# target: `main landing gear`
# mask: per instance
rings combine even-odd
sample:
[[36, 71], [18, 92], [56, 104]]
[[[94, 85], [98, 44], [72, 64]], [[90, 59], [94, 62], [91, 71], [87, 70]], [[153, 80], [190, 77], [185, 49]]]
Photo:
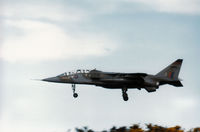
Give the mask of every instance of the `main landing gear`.
[[128, 101], [128, 94], [126, 93], [128, 89], [126, 88], [122, 88], [122, 93], [123, 99], [124, 101]]
[[78, 95], [75, 91], [75, 87], [76, 89], [75, 84], [72, 84], [73, 96], [75, 98], [79, 97], [78, 96]]

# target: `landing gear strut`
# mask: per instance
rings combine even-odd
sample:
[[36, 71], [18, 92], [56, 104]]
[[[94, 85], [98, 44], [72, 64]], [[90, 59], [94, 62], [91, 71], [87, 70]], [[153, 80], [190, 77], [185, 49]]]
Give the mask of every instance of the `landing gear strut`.
[[127, 88], [122, 88], [122, 93], [123, 99], [124, 101], [128, 101], [128, 94], [125, 92], [127, 92]]
[[78, 96], [78, 95], [75, 91], [75, 87], [76, 89], [75, 84], [72, 84], [73, 96], [75, 98], [79, 97]]

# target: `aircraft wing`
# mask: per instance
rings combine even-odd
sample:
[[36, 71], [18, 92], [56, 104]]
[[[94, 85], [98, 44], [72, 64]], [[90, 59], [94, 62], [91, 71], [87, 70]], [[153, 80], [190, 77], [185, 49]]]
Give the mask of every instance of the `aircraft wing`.
[[133, 78], [142, 78], [148, 75], [145, 73], [132, 73], [130, 74], [126, 74], [125, 73], [124, 78], [127, 78], [128, 80], [128, 78], [132, 79]]
[[104, 72], [104, 74], [114, 76], [122, 76], [127, 78], [136, 77], [137, 76], [138, 77], [139, 76], [144, 77], [148, 75], [145, 73], [122, 73], [108, 72]]
[[121, 73], [117, 73], [113, 74], [113, 73], [111, 74], [106, 74], [109, 75], [113, 76], [113, 78], [103, 78], [99, 79], [99, 81], [104, 82], [114, 82], [118, 83], [123, 82], [130, 82], [137, 81], [135, 82], [139, 81], [140, 81], [140, 82], [144, 80], [143, 78], [148, 74], [142, 73], [132, 73], [134, 74], [130, 73], [132, 74]]
[[124, 79], [120, 79], [116, 78], [117, 79], [101, 79], [98, 81], [105, 82], [121, 82], [128, 81]]

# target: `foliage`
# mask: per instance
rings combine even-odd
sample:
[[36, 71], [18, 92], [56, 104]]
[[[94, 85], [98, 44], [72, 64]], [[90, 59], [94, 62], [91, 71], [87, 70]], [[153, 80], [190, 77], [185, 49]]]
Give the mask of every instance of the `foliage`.
[[[110, 129], [108, 130], [104, 130], [100, 132], [184, 132], [184, 130], [180, 127], [182, 126], [166, 127], [160, 126], [158, 125], [146, 124], [146, 129], [144, 129], [137, 124], [133, 124], [133, 125], [129, 127], [123, 126], [118, 128], [114, 126]], [[98, 132], [93, 130], [92, 130], [87, 127], [84, 127], [80, 129], [78, 128], [76, 128], [76, 132]], [[187, 132], [200, 132], [200, 127], [198, 127], [196, 128], [191, 129]]]

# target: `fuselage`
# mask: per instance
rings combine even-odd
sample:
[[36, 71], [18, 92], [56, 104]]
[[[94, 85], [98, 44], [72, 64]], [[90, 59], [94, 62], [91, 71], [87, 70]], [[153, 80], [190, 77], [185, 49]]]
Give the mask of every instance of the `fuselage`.
[[79, 69], [77, 72], [73, 73], [74, 72], [68, 73], [64, 73], [55, 77], [54, 77], [43, 79], [43, 81], [46, 81], [58, 83], [62, 83], [79, 84], [93, 85], [100, 86], [106, 88], [116, 89], [120, 88], [120, 89], [124, 87], [129, 88], [143, 88], [146, 86], [154, 86], [154, 84], [149, 83], [145, 83], [145, 77], [152, 77], [152, 75], [150, 75], [143, 73], [120, 73], [108, 72], [104, 72], [96, 70], [92, 70], [88, 72], [81, 72]]
[[158, 89], [160, 85], [169, 84], [177, 87], [181, 87], [183, 86], [179, 79], [178, 78], [179, 73], [182, 63], [183, 59], [178, 59], [170, 65], [155, 75], [152, 75], [144, 73], [125, 73], [107, 72], [103, 72], [95, 69], [93, 70], [78, 70], [75, 72], [66, 72], [57, 76], [43, 79], [42, 81], [45, 81], [59, 83], [67, 83], [72, 84], [73, 94], [74, 98], [78, 97], [78, 95], [75, 91], [75, 84], [82, 84], [99, 86], [104, 88], [115, 89], [122, 89], [122, 92], [123, 98], [126, 102], [128, 99], [127, 90], [131, 88], [135, 88], [139, 89], [143, 88], [149, 92], [154, 92]]

